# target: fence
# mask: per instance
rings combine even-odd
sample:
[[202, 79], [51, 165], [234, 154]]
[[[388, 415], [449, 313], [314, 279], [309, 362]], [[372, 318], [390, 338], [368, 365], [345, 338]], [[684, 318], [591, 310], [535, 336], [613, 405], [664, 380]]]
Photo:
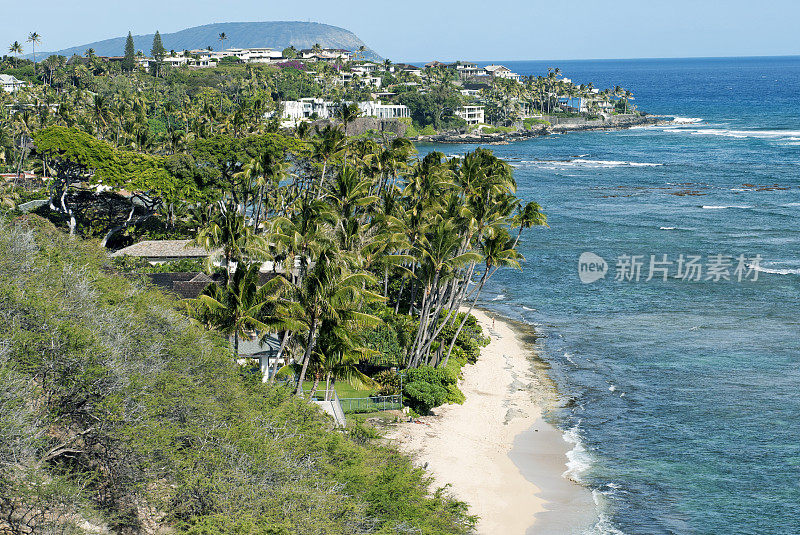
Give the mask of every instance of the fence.
[[[338, 402], [344, 413], [357, 413], [376, 412], [388, 410], [400, 410], [403, 408], [401, 395], [380, 396], [376, 396], [360, 398], [338, 398], [334, 390], [333, 396]], [[290, 379], [280, 379], [276, 382], [281, 383], [288, 388], [294, 388], [294, 381]], [[318, 390], [314, 397], [315, 401], [324, 401], [325, 393], [324, 389]], [[304, 396], [308, 396], [310, 392], [304, 390]]]
[[364, 398], [340, 398], [339, 401], [345, 413], [356, 413], [373, 412], [396, 409], [402, 409], [402, 397], [399, 395], [391, 396], [376, 396]]

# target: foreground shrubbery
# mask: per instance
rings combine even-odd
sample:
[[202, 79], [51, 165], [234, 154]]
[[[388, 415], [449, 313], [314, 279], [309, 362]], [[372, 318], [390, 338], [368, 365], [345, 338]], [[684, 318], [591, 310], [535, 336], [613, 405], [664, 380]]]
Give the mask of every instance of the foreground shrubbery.
[[417, 533], [430, 534], [468, 533], [473, 523], [461, 505], [440, 492], [428, 496], [426, 476], [396, 452], [369, 443], [370, 434], [347, 435], [328, 429], [325, 417], [284, 390], [242, 377], [231, 360], [224, 340], [193, 325], [176, 311], [176, 302], [141, 282], [109, 274], [107, 259], [98, 247], [68, 238], [36, 218], [9, 224], [0, 221], [0, 319], [5, 327], [0, 335], [0, 516], [15, 532], [76, 531], [85, 520], [121, 534], [167, 527], [186, 534], [260, 533], [285, 534]]

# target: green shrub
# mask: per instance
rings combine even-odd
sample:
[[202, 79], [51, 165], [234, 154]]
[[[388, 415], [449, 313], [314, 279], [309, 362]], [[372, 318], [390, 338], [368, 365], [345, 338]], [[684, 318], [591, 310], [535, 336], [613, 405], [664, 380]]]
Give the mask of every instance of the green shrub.
[[390, 370], [386, 370], [376, 374], [373, 378], [380, 386], [377, 392], [377, 396], [384, 396], [399, 395], [401, 392], [401, 378], [399, 374]]
[[414, 381], [404, 386], [405, 402], [420, 414], [426, 414], [432, 408], [444, 404], [447, 399], [448, 393], [446, 389], [440, 385], [432, 384], [420, 381]]
[[523, 124], [526, 129], [530, 129], [537, 125], [542, 125], [549, 126], [552, 124], [548, 121], [540, 118], [527, 118], [523, 120]]
[[512, 127], [505, 127], [500, 126], [496, 127], [483, 127], [482, 132], [487, 134], [502, 133], [510, 133], [516, 130]]
[[384, 366], [395, 366], [399, 367], [403, 365], [404, 357], [397, 335], [395, 331], [390, 324], [384, 324], [365, 332], [363, 337], [365, 347], [379, 352], [380, 354], [373, 359], [373, 363]]
[[415, 369], [410, 369], [405, 372], [404, 400], [412, 409], [421, 414], [427, 413], [432, 408], [447, 403], [463, 403], [464, 397], [456, 385], [457, 379], [457, 372], [451, 368], [435, 368], [428, 366], [423, 366]]
[[202, 260], [189, 258], [152, 265], [145, 259], [136, 257], [124, 256], [112, 258], [112, 266], [117, 269], [124, 272], [149, 273], [165, 273], [188, 272], [202, 272], [204, 269]]

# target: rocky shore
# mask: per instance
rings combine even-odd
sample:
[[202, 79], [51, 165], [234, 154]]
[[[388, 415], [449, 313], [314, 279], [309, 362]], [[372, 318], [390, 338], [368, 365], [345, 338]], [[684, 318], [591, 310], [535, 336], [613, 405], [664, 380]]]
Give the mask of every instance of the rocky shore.
[[543, 124], [531, 129], [522, 129], [512, 132], [480, 133], [471, 133], [449, 132], [428, 136], [421, 136], [413, 141], [450, 144], [466, 143], [489, 144], [507, 144], [514, 141], [519, 141], [549, 134], [581, 131], [626, 129], [638, 126], [652, 126], [672, 123], [673, 117], [649, 115], [626, 115], [624, 116], [613, 116], [605, 120], [589, 120], [582, 118], [552, 118], [544, 117], [545, 120], [552, 120], [553, 124]]

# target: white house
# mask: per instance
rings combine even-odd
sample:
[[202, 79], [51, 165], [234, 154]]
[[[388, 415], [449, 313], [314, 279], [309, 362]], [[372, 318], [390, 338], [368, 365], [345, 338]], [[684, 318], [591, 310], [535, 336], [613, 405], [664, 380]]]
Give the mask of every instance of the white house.
[[468, 106], [463, 106], [455, 110], [455, 115], [465, 120], [468, 125], [473, 125], [485, 123], [485, 111], [484, 106], [466, 105]]
[[[298, 101], [284, 101], [282, 118], [296, 120], [311, 118], [315, 113], [317, 118], [328, 119], [336, 115], [339, 104], [316, 98], [305, 98]], [[410, 117], [410, 111], [408, 107], [401, 105], [382, 104], [379, 100], [356, 103], [362, 116], [373, 117], [384, 119]]]
[[6, 92], [10, 93], [15, 92], [24, 87], [25, 87], [26, 83], [22, 81], [15, 78], [14, 76], [5, 74], [0, 74], [0, 87]]
[[513, 72], [505, 66], [499, 65], [489, 65], [484, 68], [484, 70], [488, 75], [496, 78], [511, 79], [520, 82], [521, 78], [519, 74]]
[[410, 117], [410, 109], [404, 105], [397, 105], [383, 104], [379, 101], [358, 102], [359, 109], [364, 116], [375, 117], [382, 119], [405, 118]]
[[390, 67], [390, 72], [397, 73], [404, 72], [421, 78], [423, 72], [421, 68], [408, 64], [398, 63], [400, 64], [395, 64]]
[[349, 51], [341, 49], [327, 49], [327, 48], [317, 52], [312, 49], [304, 49], [300, 51], [300, 59], [306, 59], [318, 61], [333, 62], [339, 61], [346, 62], [350, 60], [352, 55]]
[[247, 53], [243, 58], [248, 63], [270, 63], [282, 59], [282, 52], [280, 51], [269, 48], [251, 48], [245, 49]]
[[315, 113], [317, 118], [324, 119], [332, 117], [334, 105], [330, 102], [325, 101], [317, 98], [304, 98], [297, 101], [283, 101], [283, 118], [296, 120], [300, 119], [311, 118]]
[[563, 109], [571, 111], [580, 112], [588, 112], [588, 104], [586, 100], [582, 97], [562, 96], [558, 98], [559, 106]]
[[459, 76], [462, 80], [471, 78], [478, 75], [479, 71], [476, 63], [470, 62], [457, 62], [449, 65], [448, 67], [455, 69]]
[[355, 65], [351, 69], [352, 71], [359, 74], [368, 74], [373, 73], [379, 70], [380, 66], [373, 62], [365, 62]]

